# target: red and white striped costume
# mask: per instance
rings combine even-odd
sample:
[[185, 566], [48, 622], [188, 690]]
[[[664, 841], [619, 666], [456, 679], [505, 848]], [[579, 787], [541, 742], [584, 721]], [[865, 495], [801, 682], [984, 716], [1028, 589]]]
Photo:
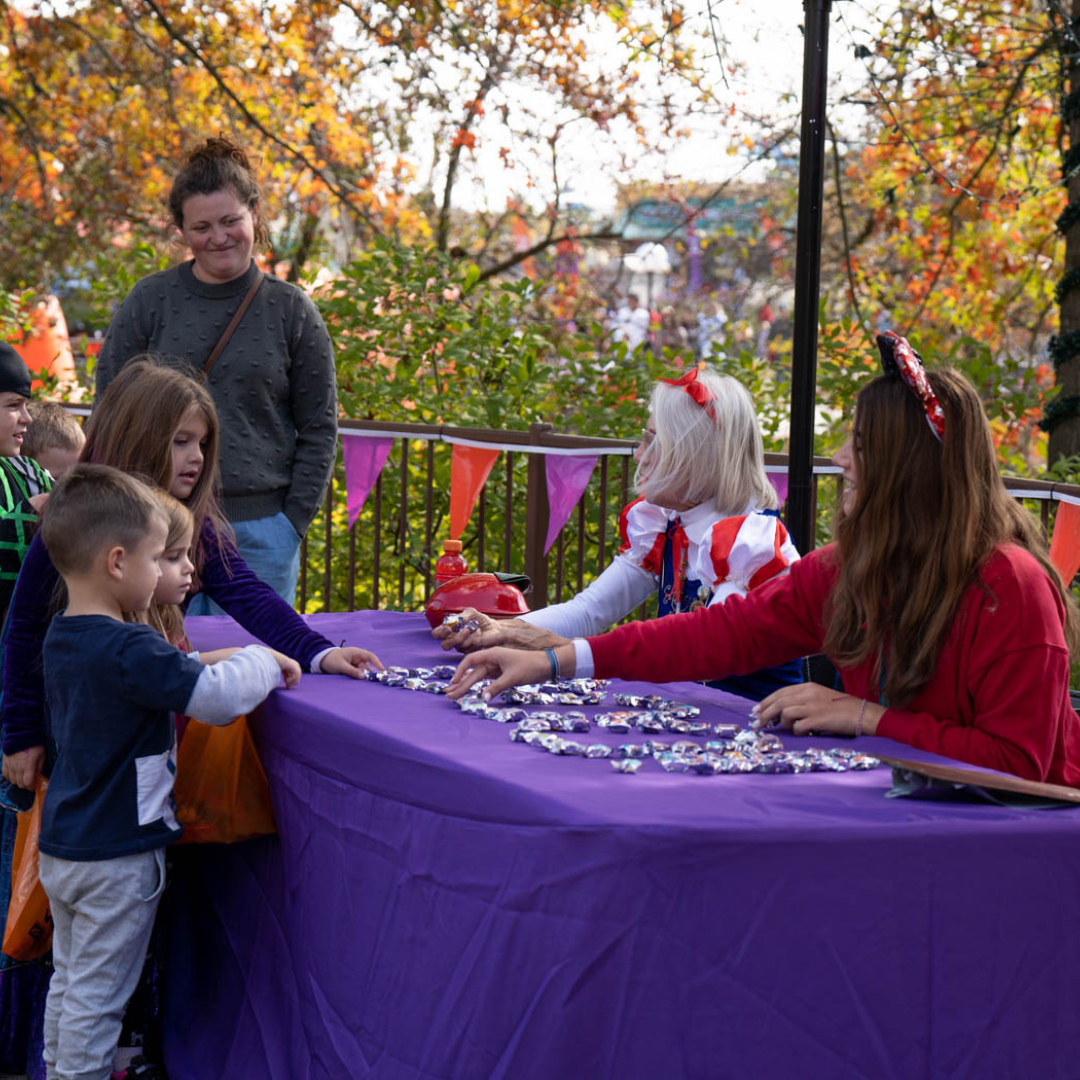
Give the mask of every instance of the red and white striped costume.
[[720, 603], [733, 594], [743, 595], [769, 579], [785, 572], [799, 556], [781, 520], [751, 505], [737, 516], [724, 516], [709, 502], [678, 514], [640, 499], [628, 505], [620, 515], [621, 551], [595, 582], [568, 602], [529, 613], [524, 619], [566, 637], [590, 636], [604, 631], [654, 595], [660, 581], [663, 554], [669, 525], [678, 517], [684, 539], [678, 541], [687, 580], [701, 582], [701, 595], [682, 597], [683, 607]]

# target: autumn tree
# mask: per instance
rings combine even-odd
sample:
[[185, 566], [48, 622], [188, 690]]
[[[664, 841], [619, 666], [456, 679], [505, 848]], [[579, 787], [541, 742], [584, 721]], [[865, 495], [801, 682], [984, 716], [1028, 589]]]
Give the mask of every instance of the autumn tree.
[[[43, 279], [129, 237], [161, 236], [164, 196], [185, 147], [206, 134], [231, 131], [260, 155], [278, 258], [291, 259], [295, 273], [319, 245], [334, 237], [339, 259], [375, 236], [460, 248], [483, 262], [486, 275], [514, 265], [522, 258], [513, 228], [516, 213], [530, 218], [530, 245], [541, 251], [567, 235], [561, 155], [567, 132], [586, 126], [603, 140], [615, 129], [644, 140], [646, 113], [652, 134], [677, 137], [682, 110], [710, 97], [700, 80], [680, 7], [665, 0], [627, 6], [590, 0], [556, 3], [525, 0], [415, 0], [411, 2], [219, 0], [209, 6], [173, 0], [86, 0], [70, 5], [28, 0], [17, 8], [6, 4], [0, 60], [0, 200], [7, 225], [0, 244], [6, 281]], [[464, 176], [474, 183], [491, 171], [488, 148], [520, 194], [518, 205], [484, 215], [455, 216], [456, 194]], [[686, 92], [642, 100], [639, 71], [650, 64], [673, 74]], [[603, 41], [604, 56], [592, 53], [593, 40]]]
[[[977, 3], [942, 6], [902, 2], [880, 6], [877, 22], [856, 33], [838, 4], [833, 48], [855, 56], [864, 68], [864, 86], [833, 105], [830, 129], [832, 167], [829, 188], [833, 213], [825, 234], [825, 263], [834, 269], [828, 307], [834, 319], [853, 318], [859, 348], [872, 351], [872, 331], [886, 325], [911, 336], [932, 358], [970, 364], [989, 401], [1008, 401], [1001, 436], [1031, 441], [1041, 415], [1039, 367], [1057, 323], [1055, 286], [1066, 250], [1057, 222], [1066, 201], [1059, 156], [1062, 28], [1053, 15], [1026, 4]], [[851, 120], [856, 109], [864, 115], [861, 124]]]

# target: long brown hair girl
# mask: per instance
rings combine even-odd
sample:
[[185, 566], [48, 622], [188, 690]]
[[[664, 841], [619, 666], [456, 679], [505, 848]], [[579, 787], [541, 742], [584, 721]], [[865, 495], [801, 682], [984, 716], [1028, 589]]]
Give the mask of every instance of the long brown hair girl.
[[921, 403], [897, 375], [880, 375], [858, 394], [852, 443], [861, 479], [839, 514], [836, 536], [839, 571], [828, 614], [824, 651], [844, 666], [877, 657], [885, 699], [901, 706], [929, 681], [965, 591], [977, 578], [978, 570], [998, 544], [1014, 543], [1032, 553], [1059, 592], [1067, 611], [1066, 638], [1073, 653], [1080, 642], [1080, 626], [1076, 606], [1050, 561], [1036, 520], [1009, 496], [998, 472], [991, 434], [981, 403], [971, 384], [954, 370], [944, 369], [926, 374], [946, 417], [941, 442], [931, 435]]
[[216, 495], [219, 485], [218, 456], [220, 433], [217, 411], [207, 389], [181, 369], [186, 363], [182, 359], [152, 354], [136, 357], [120, 371], [97, 404], [86, 429], [86, 443], [80, 460], [92, 463], [107, 463], [126, 472], [136, 474], [167, 492], [173, 483], [173, 456], [169, 438], [163, 437], [160, 427], [162, 417], [182, 417], [195, 409], [206, 424], [207, 433], [203, 450], [204, 466], [190, 494], [183, 500], [194, 521], [196, 576], [202, 571], [205, 555], [200, 540], [207, 520], [218, 537], [230, 530], [218, 507]]

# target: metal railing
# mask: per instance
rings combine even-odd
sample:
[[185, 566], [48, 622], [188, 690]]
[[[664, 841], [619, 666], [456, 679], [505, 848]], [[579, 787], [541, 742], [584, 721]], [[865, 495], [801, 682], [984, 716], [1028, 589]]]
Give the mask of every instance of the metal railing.
[[[392, 438], [395, 444], [358, 521], [350, 528], [344, 518], [344, 476], [340, 461], [323, 505], [303, 544], [298, 605], [301, 611], [351, 610], [357, 606], [418, 609], [431, 593], [434, 561], [440, 552], [447, 505], [452, 445], [465, 444], [503, 451], [482, 491], [462, 539], [471, 570], [525, 573], [532, 582], [529, 606], [540, 607], [578, 593], [602, 571], [619, 548], [618, 513], [634, 497], [632, 456], [637, 441], [558, 434], [550, 424], [532, 424], [528, 430], [516, 431], [344, 420], [338, 424], [343, 438]], [[543, 549], [548, 527], [548, 499], [545, 454], [596, 454], [599, 460], [583, 496], [546, 555]], [[814, 462], [815, 514], [821, 509], [828, 519], [842, 488], [842, 477], [827, 457]], [[766, 454], [766, 470], [786, 474], [787, 454]], [[821, 477], [836, 477], [827, 498], [818, 500]]]
[[[300, 610], [352, 610], [359, 605], [378, 608], [387, 598], [388, 588], [396, 586], [397, 605], [417, 610], [432, 592], [433, 564], [441, 545], [438, 534], [448, 502], [450, 452], [455, 443], [502, 449], [502, 459], [482, 490], [463, 539], [472, 569], [525, 573], [533, 583], [529, 605], [536, 608], [577, 594], [605, 568], [618, 547], [618, 514], [632, 496], [632, 454], [637, 441], [557, 434], [551, 424], [533, 424], [525, 431], [400, 424], [342, 419], [338, 425], [343, 437], [391, 437], [396, 445], [361, 515], [351, 527], [346, 523], [343, 464], [338, 460], [320, 512], [302, 543], [298, 606]], [[595, 453], [600, 459], [584, 494], [547, 555], [543, 550], [548, 524], [548, 497], [544, 453]], [[1080, 485], [1005, 476], [1008, 493], [1037, 513], [1045, 536], [1049, 538], [1057, 503], [1080, 504]], [[828, 457], [814, 458], [812, 497], [818, 536], [828, 535], [830, 518], [843, 492], [843, 478]], [[787, 473], [787, 454], [766, 453], [767, 472]], [[416, 524], [411, 491], [415, 479], [420, 479], [422, 524]], [[410, 557], [401, 556], [406, 534], [415, 538]], [[69, 411], [84, 418], [91, 412], [85, 406], [67, 405]], [[834, 477], [833, 490], [823, 493], [821, 479]]]

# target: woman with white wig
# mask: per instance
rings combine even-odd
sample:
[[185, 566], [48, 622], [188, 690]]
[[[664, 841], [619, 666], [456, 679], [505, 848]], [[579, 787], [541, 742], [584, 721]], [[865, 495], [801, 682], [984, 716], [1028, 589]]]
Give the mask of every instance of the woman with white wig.
[[[552, 647], [606, 630], [656, 593], [658, 617], [723, 603], [732, 595], [742, 596], [787, 570], [799, 556], [779, 516], [777, 495], [766, 475], [761, 435], [750, 394], [734, 378], [719, 375], [702, 363], [677, 380], [661, 379], [652, 390], [649, 418], [637, 451], [636, 499], [623, 509], [619, 522], [622, 544], [615, 559], [591, 585], [569, 601], [531, 612], [518, 619], [497, 621], [469, 609], [465, 613], [479, 628], [452, 633], [447, 626], [432, 631], [445, 647], [468, 651], [500, 645], [531, 649]], [[801, 663], [793, 662], [711, 684], [755, 700], [802, 680]]]

